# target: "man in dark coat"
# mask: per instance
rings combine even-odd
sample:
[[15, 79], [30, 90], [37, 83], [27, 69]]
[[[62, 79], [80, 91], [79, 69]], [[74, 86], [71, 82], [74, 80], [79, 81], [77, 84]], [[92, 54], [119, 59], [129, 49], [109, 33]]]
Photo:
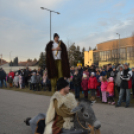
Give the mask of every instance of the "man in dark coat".
[[132, 87], [133, 97], [134, 99], [134, 66], [132, 69]]
[[28, 81], [30, 73], [29, 68], [27, 66], [24, 72], [24, 74], [25, 86], [29, 87], [28, 86]]
[[50, 41], [47, 45], [46, 48], [46, 61], [48, 73], [48, 78], [51, 79], [52, 92], [54, 92], [56, 87], [57, 79], [62, 78], [60, 77], [64, 77], [69, 78], [70, 76], [70, 69], [69, 65], [68, 56], [65, 44], [61, 41], [59, 41], [59, 36], [56, 32], [54, 35], [54, 41]]
[[126, 108], [128, 108], [130, 104], [130, 97], [131, 99], [130, 94], [132, 86], [132, 72], [133, 71], [129, 70], [127, 62], [126, 64], [125, 62], [124, 67], [125, 68], [121, 73], [121, 77], [120, 75], [121, 80], [121, 84], [120, 85], [121, 89], [120, 90], [119, 99], [117, 104], [116, 107], [120, 107], [123, 99], [124, 94], [126, 91]]

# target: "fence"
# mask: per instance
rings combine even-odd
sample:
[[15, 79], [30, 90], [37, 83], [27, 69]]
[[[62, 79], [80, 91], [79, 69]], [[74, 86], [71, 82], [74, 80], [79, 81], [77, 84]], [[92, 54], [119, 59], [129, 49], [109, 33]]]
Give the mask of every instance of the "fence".
[[[3, 68], [7, 74], [8, 73], [10, 72], [10, 70], [15, 71], [16, 71], [20, 69], [25, 69], [27, 67], [25, 66], [13, 66], [4, 65], [0, 66], [0, 68]], [[28, 66], [31, 70], [36, 69], [40, 68], [37, 66]]]

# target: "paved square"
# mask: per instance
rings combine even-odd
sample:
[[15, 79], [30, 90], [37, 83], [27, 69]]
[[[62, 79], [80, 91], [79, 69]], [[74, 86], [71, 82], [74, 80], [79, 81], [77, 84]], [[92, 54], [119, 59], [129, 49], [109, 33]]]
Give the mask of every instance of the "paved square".
[[[6, 90], [0, 89], [0, 134], [32, 134], [30, 127], [27, 127], [23, 122], [26, 117], [32, 117], [38, 114], [39, 113], [45, 113], [48, 107], [49, 103], [50, 97], [39, 95], [29, 94], [21, 92]], [[102, 125], [101, 130], [101, 134], [134, 134], [134, 108], [129, 108], [127, 109], [123, 107], [119, 108], [115, 108], [114, 106], [110, 106], [105, 104], [99, 104], [95, 103], [93, 107], [96, 114], [96, 117], [101, 121]]]

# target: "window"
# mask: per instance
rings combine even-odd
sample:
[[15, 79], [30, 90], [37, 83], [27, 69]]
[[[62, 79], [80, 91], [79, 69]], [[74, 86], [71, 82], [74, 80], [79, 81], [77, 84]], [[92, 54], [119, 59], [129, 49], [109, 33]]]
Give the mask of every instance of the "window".
[[126, 50], [127, 49], [123, 48], [121, 49], [120, 50], [120, 58], [122, 59], [126, 59]]
[[109, 51], [102, 51], [104, 52], [100, 52], [100, 61], [104, 61], [104, 62], [112, 60], [111, 59], [111, 52]]
[[134, 47], [128, 47], [127, 50], [127, 59], [130, 60], [134, 60]]
[[93, 53], [94, 59], [94, 63], [98, 63], [99, 61], [99, 52], [95, 52]]

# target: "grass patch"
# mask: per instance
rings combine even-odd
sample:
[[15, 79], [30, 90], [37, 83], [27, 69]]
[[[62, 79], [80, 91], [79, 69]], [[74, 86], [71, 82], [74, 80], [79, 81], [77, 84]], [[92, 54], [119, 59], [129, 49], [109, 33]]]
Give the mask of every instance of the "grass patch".
[[1, 89], [10, 90], [22, 92], [33, 94], [41, 95], [48, 96], [52, 96], [52, 93], [48, 91], [42, 91], [44, 90], [39, 91], [35, 91], [31, 90], [28, 88], [21, 89], [13, 87], [14, 88], [3, 88]]

